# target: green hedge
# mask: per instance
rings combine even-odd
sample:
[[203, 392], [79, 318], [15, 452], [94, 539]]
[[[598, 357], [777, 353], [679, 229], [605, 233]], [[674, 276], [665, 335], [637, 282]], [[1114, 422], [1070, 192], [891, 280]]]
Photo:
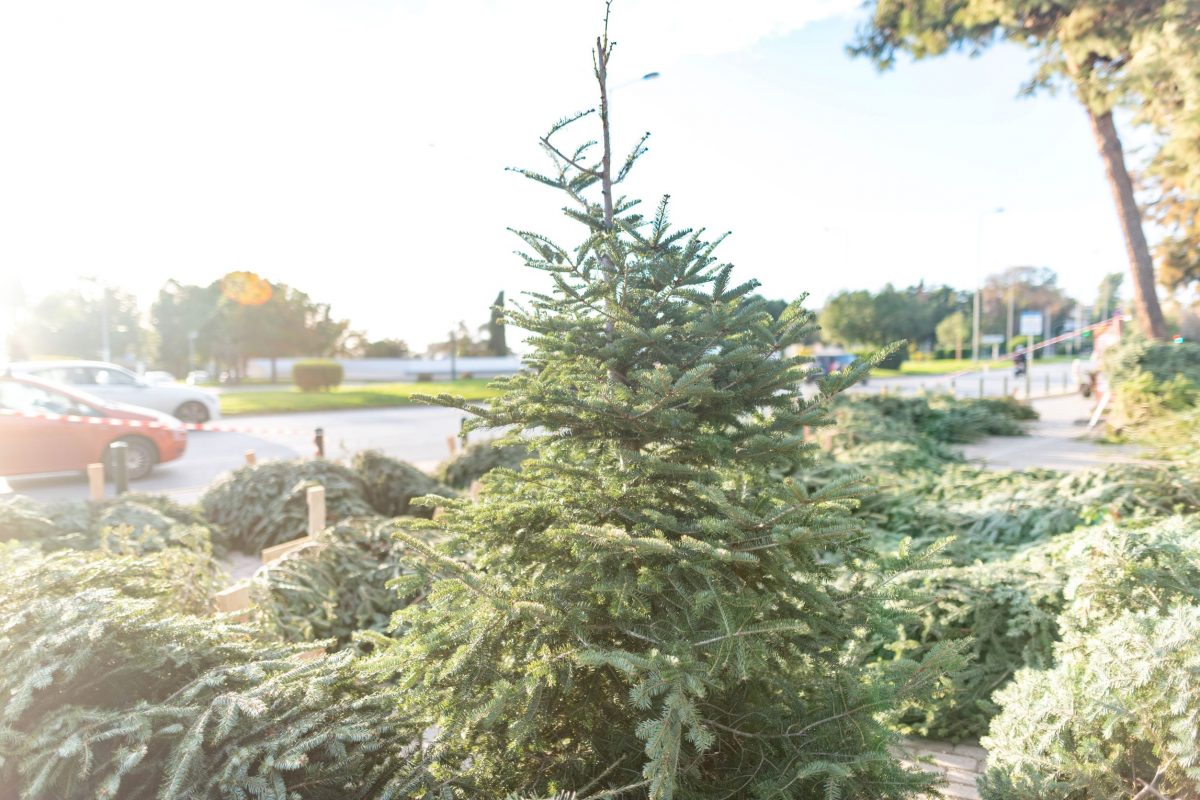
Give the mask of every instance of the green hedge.
[[327, 390], [337, 387], [342, 383], [344, 376], [344, 367], [336, 361], [323, 359], [310, 359], [296, 362], [293, 366], [292, 371], [293, 381], [297, 387], [306, 392]]

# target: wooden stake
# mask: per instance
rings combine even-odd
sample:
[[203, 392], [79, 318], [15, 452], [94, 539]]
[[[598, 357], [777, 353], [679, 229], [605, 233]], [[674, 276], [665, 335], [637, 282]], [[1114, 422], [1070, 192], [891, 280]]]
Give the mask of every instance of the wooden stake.
[[105, 496], [104, 484], [105, 480], [103, 463], [88, 464], [86, 468], [89, 487], [89, 498], [93, 501], [102, 501]]
[[319, 547], [319, 542], [310, 535], [272, 546], [261, 551], [261, 559], [263, 564], [269, 564], [291, 553], [310, 547]]
[[307, 489], [308, 519], [308, 530], [309, 536], [313, 536], [322, 531], [326, 525], [326, 494], [324, 486], [312, 486]]
[[250, 587], [248, 583], [241, 583], [225, 589], [215, 595], [215, 603], [218, 612], [227, 613], [237, 613], [236, 619], [240, 621], [248, 618], [250, 603]]
[[453, 436], [448, 436], [446, 441], [451, 459], [457, 455], [457, 438]]
[[254, 450], [250, 449], [245, 452], [245, 461], [247, 465], [253, 466], [257, 464], [256, 454]]

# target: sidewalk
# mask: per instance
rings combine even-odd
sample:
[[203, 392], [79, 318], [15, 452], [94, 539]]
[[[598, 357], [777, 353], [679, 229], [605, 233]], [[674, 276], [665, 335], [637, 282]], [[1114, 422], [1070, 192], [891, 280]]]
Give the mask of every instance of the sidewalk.
[[1034, 399], [1032, 404], [1041, 417], [1027, 426], [1029, 435], [1020, 437], [989, 437], [963, 447], [963, 454], [968, 461], [980, 463], [989, 468], [998, 470], [1009, 469], [1042, 468], [1072, 471], [1115, 463], [1131, 463], [1139, 461], [1137, 447], [1103, 444], [1088, 435], [1087, 423], [1092, 411], [1092, 402], [1075, 393], [1063, 396]]

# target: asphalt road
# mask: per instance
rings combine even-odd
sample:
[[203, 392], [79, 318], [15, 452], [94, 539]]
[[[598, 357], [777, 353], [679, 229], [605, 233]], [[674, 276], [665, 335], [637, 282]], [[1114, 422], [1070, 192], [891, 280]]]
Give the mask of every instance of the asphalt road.
[[[252, 449], [259, 461], [312, 455], [315, 428], [324, 427], [327, 458], [347, 460], [359, 450], [377, 449], [430, 470], [449, 456], [447, 437], [456, 436], [463, 416], [458, 410], [423, 407], [393, 408], [229, 418], [221, 423], [256, 432], [191, 432], [186, 455], [176, 461], [160, 465], [146, 478], [131, 485], [132, 491], [168, 494], [183, 502], [192, 502], [216, 476], [245, 464], [245, 453]], [[83, 500], [87, 497], [87, 481], [81, 474], [8, 478], [10, 489], [43, 501]]]
[[[150, 476], [132, 485], [134, 491], [168, 494], [183, 502], [192, 502], [214, 478], [245, 463], [245, 453], [252, 449], [260, 461], [313, 455], [313, 431], [319, 426], [325, 430], [327, 458], [347, 460], [358, 450], [375, 449], [430, 470], [449, 456], [447, 438], [457, 434], [464, 414], [452, 409], [413, 406], [405, 407], [228, 418], [222, 422], [247, 432], [192, 432], [184, 458], [158, 466]], [[981, 378], [984, 392], [991, 397], [1019, 389], [1011, 370], [955, 376], [876, 378], [852, 391], [910, 393], [954, 390], [961, 397], [979, 396]], [[87, 482], [81, 474], [8, 478], [10, 490], [44, 501], [84, 500], [87, 496]], [[1034, 398], [1043, 395], [1048, 385], [1051, 394], [1060, 394], [1071, 382], [1070, 364], [1054, 364], [1047, 366], [1036, 365], [1030, 375]]]

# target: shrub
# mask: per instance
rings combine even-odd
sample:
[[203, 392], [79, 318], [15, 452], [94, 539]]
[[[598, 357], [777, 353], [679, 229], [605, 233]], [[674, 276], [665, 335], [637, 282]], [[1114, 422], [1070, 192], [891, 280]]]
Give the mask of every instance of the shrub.
[[15, 540], [48, 542], [56, 537], [60, 531], [43, 506], [35, 501], [22, 495], [11, 494], [0, 496], [0, 541]]
[[1047, 669], [1053, 664], [1055, 645], [1062, 633], [1084, 632], [1114, 619], [1128, 609], [1162, 611], [1179, 604], [1200, 602], [1200, 543], [1195, 536], [1195, 522], [1177, 518], [1131, 529], [1100, 526], [1053, 538], [1004, 559], [914, 573], [899, 580], [898, 587], [915, 598], [913, 617], [892, 636], [880, 640], [877, 656], [883, 660], [907, 653], [919, 655], [931, 646], [958, 639], [969, 639], [972, 658], [967, 669], [955, 677], [953, 688], [927, 708], [909, 710], [900, 720], [902, 730], [936, 738], [959, 739], [978, 737], [999, 709], [991, 695], [1023, 668]]
[[878, 658], [885, 661], [902, 657], [918, 657], [941, 643], [968, 641], [968, 666], [947, 681], [944, 691], [931, 703], [907, 709], [896, 723], [902, 732], [955, 741], [977, 738], [986, 730], [988, 722], [998, 709], [989, 698], [1025, 665], [1044, 667], [1052, 662], [1052, 649], [1058, 634], [1057, 614], [1062, 607], [1063, 578], [1035, 559], [1026, 558], [920, 571], [904, 577], [898, 584], [916, 609], [909, 621], [897, 628], [894, 636], [879, 640]]
[[427, 588], [428, 578], [411, 563], [406, 548], [391, 535], [391, 525], [378, 518], [356, 518], [333, 525], [318, 536], [319, 546], [300, 550], [270, 564], [256, 573], [252, 587], [256, 611], [263, 626], [287, 642], [335, 640], [341, 645], [346, 644], [355, 632], [365, 630], [385, 631], [391, 629], [392, 613], [419, 599]]
[[1037, 415], [1028, 406], [1011, 400], [956, 399], [948, 395], [924, 397], [903, 397], [892, 395], [857, 395], [839, 398], [835, 408], [837, 428], [832, 441], [834, 454], [840, 459], [893, 471], [928, 469], [962, 459], [949, 445], [973, 441], [986, 435], [1019, 435], [1024, 432], [1019, 422]]
[[30, 592], [40, 597], [70, 598], [82, 591], [93, 589], [113, 590], [124, 597], [154, 599], [164, 609], [178, 613], [206, 614], [212, 610], [214, 593], [227, 584], [227, 578], [209, 552], [202, 548], [173, 547], [150, 553], [129, 552], [118, 536], [109, 543], [117, 549], [88, 551], [62, 550], [46, 553], [15, 542], [0, 546], [0, 572], [8, 589], [0, 592], [0, 616], [7, 616], [23, 606], [29, 599], [21, 587], [33, 587]]
[[64, 598], [36, 583], [19, 587], [22, 602], [0, 622], [0, 693], [8, 700], [0, 710], [0, 784], [26, 800], [117, 796], [127, 800], [252, 797], [264, 800], [368, 798], [381, 796], [422, 731], [401, 725], [386, 694], [367, 694], [352, 675], [348, 653], [304, 662], [296, 657], [305, 645], [263, 645], [249, 629], [211, 618], [182, 615], [152, 599], [127, 598], [112, 590], [88, 589]]
[[389, 517], [408, 515], [427, 518], [432, 517], [433, 507], [412, 506], [411, 501], [415, 498], [432, 494], [450, 497], [454, 495], [453, 491], [425, 473], [408, 463], [388, 457], [378, 451], [369, 450], [357, 453], [352, 462], [352, 468], [358, 476], [364, 488], [366, 499], [378, 514]]
[[325, 487], [327, 519], [331, 523], [347, 517], [370, 515], [373, 511], [366, 499], [363, 483], [352, 470], [325, 460], [280, 460], [242, 467], [216, 481], [201, 495], [200, 506], [204, 517], [217, 528], [217, 540], [222, 546], [253, 554], [269, 546], [303, 536], [307, 531], [308, 510], [306, 497], [307, 487], [319, 484]]
[[328, 390], [338, 386], [342, 383], [344, 376], [344, 367], [336, 361], [324, 359], [309, 359], [298, 361], [294, 364], [292, 370], [293, 381], [297, 387], [306, 392]]
[[489, 471], [498, 467], [517, 469], [530, 455], [527, 447], [522, 444], [500, 444], [494, 441], [473, 443], [453, 458], [441, 464], [438, 470], [438, 477], [445, 485], [458, 489], [467, 489]]
[[120, 549], [125, 552], [150, 552], [173, 546], [180, 546], [211, 552], [210, 533], [197, 514], [165, 498], [131, 494], [101, 503], [70, 503], [47, 505], [19, 496], [0, 498], [0, 540], [13, 539], [33, 543], [43, 550], [105, 548], [114, 537], [120, 539]]
[[1005, 710], [995, 718], [983, 743], [989, 752], [988, 769], [979, 782], [980, 794], [989, 800], [1090, 800], [1097, 797], [1182, 798], [1200, 795], [1200, 691], [1200, 605], [1186, 604], [1159, 611], [1123, 614], [1099, 627], [1067, 637], [1058, 649], [1059, 663], [1051, 670], [1024, 669], [995, 699]]

